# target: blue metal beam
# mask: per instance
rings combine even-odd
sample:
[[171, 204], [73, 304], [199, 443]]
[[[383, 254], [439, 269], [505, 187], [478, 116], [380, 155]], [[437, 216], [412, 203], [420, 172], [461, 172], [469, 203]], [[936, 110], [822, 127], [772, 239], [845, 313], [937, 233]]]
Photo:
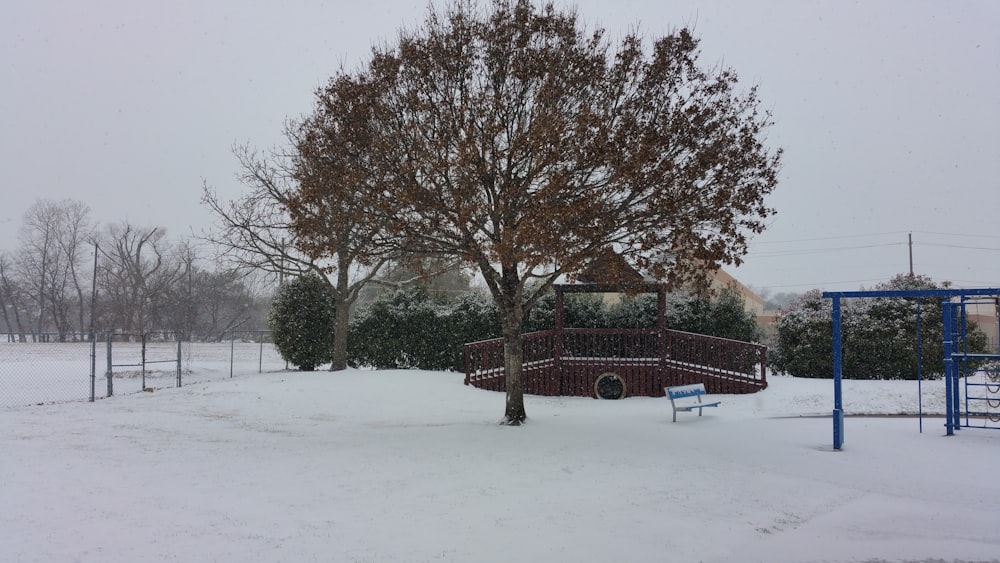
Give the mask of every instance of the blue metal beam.
[[945, 379], [946, 405], [946, 433], [949, 437], [954, 434], [955, 424], [955, 419], [954, 404], [952, 398], [953, 388], [952, 381], [954, 374], [952, 369], [953, 363], [953, 328], [952, 324], [953, 318], [953, 310], [949, 303], [943, 303], [942, 311], [943, 331], [943, 351], [944, 355], [943, 362]]
[[833, 358], [834, 394], [833, 427], [833, 448], [838, 451], [842, 448], [844, 440], [844, 415], [842, 397], [842, 363], [841, 320], [841, 302], [838, 297], [834, 297], [832, 303], [832, 336]]

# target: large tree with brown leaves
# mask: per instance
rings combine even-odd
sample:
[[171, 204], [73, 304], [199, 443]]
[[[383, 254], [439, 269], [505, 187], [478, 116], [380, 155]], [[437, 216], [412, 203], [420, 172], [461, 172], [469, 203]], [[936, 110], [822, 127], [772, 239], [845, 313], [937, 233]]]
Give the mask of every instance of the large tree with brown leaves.
[[[520, 424], [524, 419], [521, 329], [525, 312], [560, 276], [579, 273], [598, 254], [612, 248], [629, 265], [673, 284], [700, 282], [706, 269], [737, 262], [747, 249], [747, 235], [763, 231], [765, 218], [772, 214], [763, 199], [775, 187], [781, 152], [765, 146], [765, 132], [771, 123], [769, 113], [761, 112], [755, 88], [739, 92], [735, 71], [698, 65], [698, 41], [686, 28], [649, 42], [632, 33], [613, 43], [599, 30], [586, 32], [574, 11], [561, 11], [550, 4], [539, 8], [528, 0], [496, 0], [485, 9], [471, 1], [454, 3], [442, 11], [431, 8], [422, 26], [400, 33], [397, 43], [376, 48], [368, 67], [350, 76], [335, 77], [331, 84], [366, 85], [365, 162], [372, 181], [366, 194], [383, 203], [378, 216], [388, 217], [407, 250], [456, 257], [478, 270], [499, 306], [505, 342], [507, 393], [505, 423]], [[620, 272], [608, 271], [609, 282]]]
[[364, 183], [363, 162], [355, 160], [357, 143], [342, 142], [346, 133], [339, 130], [346, 125], [349, 131], [351, 119], [326, 112], [322, 100], [314, 114], [286, 128], [287, 148], [261, 155], [246, 147], [237, 147], [235, 151], [242, 169], [241, 180], [250, 190], [240, 198], [225, 203], [206, 185], [202, 200], [216, 216], [218, 224], [204, 237], [219, 248], [220, 258], [236, 268], [270, 272], [281, 277], [315, 275], [327, 285], [335, 304], [335, 320], [332, 335], [331, 372], [347, 368], [347, 336], [350, 312], [362, 289], [378, 275], [380, 268], [393, 258], [394, 248], [386, 245], [384, 239], [389, 232], [379, 214], [370, 212], [370, 183]]

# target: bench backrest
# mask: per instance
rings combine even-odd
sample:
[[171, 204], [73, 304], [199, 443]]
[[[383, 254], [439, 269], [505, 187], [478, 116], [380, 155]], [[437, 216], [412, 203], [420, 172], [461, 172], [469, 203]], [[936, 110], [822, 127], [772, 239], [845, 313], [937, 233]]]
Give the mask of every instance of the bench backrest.
[[706, 394], [704, 384], [700, 383], [692, 384], [666, 388], [668, 395], [671, 400], [688, 397], [693, 397]]

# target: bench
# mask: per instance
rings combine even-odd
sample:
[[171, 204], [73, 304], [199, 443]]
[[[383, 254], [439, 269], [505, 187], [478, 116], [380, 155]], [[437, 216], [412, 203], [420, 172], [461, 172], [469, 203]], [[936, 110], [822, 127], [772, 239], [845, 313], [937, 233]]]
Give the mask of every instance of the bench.
[[[706, 403], [701, 402], [701, 396], [707, 394], [703, 383], [692, 384], [665, 388], [666, 393], [670, 400], [673, 410], [673, 422], [676, 422], [676, 415], [678, 411], [689, 412], [696, 409], [698, 410], [698, 415], [701, 416], [703, 408], [720, 406], [721, 401]], [[698, 402], [691, 402], [686, 399], [696, 398]]]

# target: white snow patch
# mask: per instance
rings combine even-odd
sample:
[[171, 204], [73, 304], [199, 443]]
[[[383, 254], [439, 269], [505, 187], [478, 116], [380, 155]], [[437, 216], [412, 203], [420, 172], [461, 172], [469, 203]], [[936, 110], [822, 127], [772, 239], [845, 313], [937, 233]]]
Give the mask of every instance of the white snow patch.
[[[460, 374], [417, 371], [351, 371], [339, 373], [269, 373], [101, 400], [0, 410], [0, 560], [21, 562], [194, 561], [344, 561], [348, 562], [421, 561], [727, 562], [892, 561], [997, 561], [1000, 556], [997, 517], [1000, 513], [1000, 431], [967, 429], [945, 438], [942, 418], [925, 418], [922, 434], [916, 418], [848, 418], [844, 450], [832, 452], [832, 381], [772, 376], [769, 389], [754, 395], [707, 397], [723, 404], [701, 416], [681, 412], [673, 424], [668, 398], [630, 398], [620, 401], [527, 396], [528, 423], [518, 428], [499, 426], [505, 395], [465, 387]], [[891, 414], [917, 411], [917, 383], [844, 381], [847, 414]], [[943, 412], [943, 382], [923, 383], [924, 410]]]

